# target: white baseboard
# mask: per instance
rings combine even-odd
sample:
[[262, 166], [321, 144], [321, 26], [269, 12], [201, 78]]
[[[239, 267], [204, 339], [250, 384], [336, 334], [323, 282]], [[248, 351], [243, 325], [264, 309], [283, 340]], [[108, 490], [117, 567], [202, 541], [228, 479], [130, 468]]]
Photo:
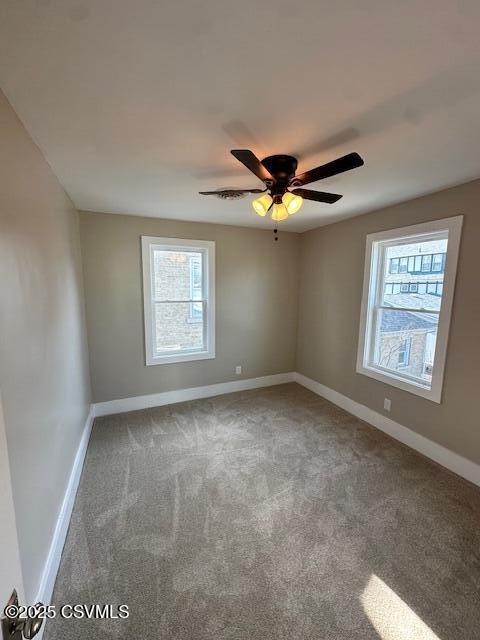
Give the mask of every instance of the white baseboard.
[[480, 465], [473, 462], [437, 443], [430, 440], [410, 429], [377, 412], [318, 382], [295, 371], [294, 380], [298, 383], [373, 426], [460, 476], [480, 487]]
[[[36, 600], [46, 605], [50, 604], [68, 529], [85, 458], [94, 418], [92, 405], [89, 412], [75, 458], [58, 517], [55, 529], [39, 587]], [[43, 623], [40, 633], [35, 637], [41, 640], [45, 626]]]
[[137, 410], [192, 400], [211, 397], [228, 393], [277, 385], [294, 381], [294, 372], [288, 372], [254, 378], [237, 380], [198, 387], [188, 388], [153, 394], [126, 398], [98, 403], [94, 405], [94, 413], [95, 417]]

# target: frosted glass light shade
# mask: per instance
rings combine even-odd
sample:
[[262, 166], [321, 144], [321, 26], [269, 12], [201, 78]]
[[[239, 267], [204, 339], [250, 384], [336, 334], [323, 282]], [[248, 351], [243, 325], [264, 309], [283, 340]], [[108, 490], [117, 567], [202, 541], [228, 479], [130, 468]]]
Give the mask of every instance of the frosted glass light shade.
[[288, 212], [286, 206], [282, 203], [280, 204], [274, 204], [273, 207], [271, 218], [275, 221], [280, 221], [284, 220], [288, 218]]
[[263, 194], [260, 198], [256, 199], [251, 203], [256, 213], [261, 216], [265, 216], [269, 208], [273, 201], [273, 198], [268, 194]]
[[287, 192], [283, 195], [282, 200], [283, 203], [286, 207], [289, 215], [291, 215], [297, 212], [301, 207], [303, 203], [303, 198], [290, 192]]

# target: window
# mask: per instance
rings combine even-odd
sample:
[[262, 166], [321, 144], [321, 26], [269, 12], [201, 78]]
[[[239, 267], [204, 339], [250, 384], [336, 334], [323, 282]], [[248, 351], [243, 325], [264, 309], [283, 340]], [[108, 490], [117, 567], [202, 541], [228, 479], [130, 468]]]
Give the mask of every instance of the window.
[[399, 262], [398, 258], [393, 258], [395, 259], [391, 259], [390, 270], [391, 273], [398, 273], [399, 269]]
[[410, 358], [410, 353], [412, 338], [407, 338], [402, 340], [399, 347], [398, 356], [398, 367], [405, 367], [409, 366]]
[[215, 334], [214, 325], [215, 317], [214, 300], [215, 242], [151, 237], [143, 236], [142, 241], [143, 283], [144, 305], [146, 365], [164, 364], [210, 358], [215, 358]]
[[[432, 272], [439, 273], [444, 271], [444, 265], [445, 253], [436, 253], [438, 254], [422, 255], [413, 255], [398, 257], [393, 257], [389, 259], [389, 273], [428, 273]], [[416, 251], [421, 250], [417, 246]]]
[[[357, 372], [440, 403], [459, 247], [463, 217], [459, 216], [367, 236], [367, 245], [357, 365]], [[404, 256], [414, 256], [414, 272], [409, 274], [409, 283], [400, 282], [399, 270], [391, 270], [395, 259], [400, 268]], [[427, 278], [424, 274], [433, 272], [436, 276]], [[406, 264], [412, 265], [409, 257]]]
[[432, 267], [432, 271], [435, 272], [441, 272], [443, 269], [443, 258], [444, 254], [435, 254], [433, 257]]
[[422, 257], [422, 272], [430, 272], [431, 269], [432, 257], [431, 255], [426, 255]]

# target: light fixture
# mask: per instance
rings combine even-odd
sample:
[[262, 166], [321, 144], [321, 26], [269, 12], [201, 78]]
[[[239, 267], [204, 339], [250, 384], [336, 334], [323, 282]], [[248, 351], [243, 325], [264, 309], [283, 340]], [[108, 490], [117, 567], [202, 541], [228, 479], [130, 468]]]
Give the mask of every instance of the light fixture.
[[272, 196], [266, 193], [259, 198], [253, 201], [252, 205], [256, 213], [261, 216], [265, 216], [273, 201]]
[[301, 207], [303, 203], [303, 198], [300, 196], [287, 191], [283, 196], [282, 199], [283, 204], [286, 206], [288, 214], [292, 215], [298, 211]]
[[288, 218], [288, 214], [287, 207], [281, 202], [279, 203], [274, 203], [273, 208], [271, 216], [272, 220], [276, 221], [276, 222], [284, 220]]
[[319, 203], [332, 204], [338, 201], [343, 195], [339, 194], [322, 192], [303, 188], [311, 183], [349, 171], [363, 165], [364, 161], [358, 153], [353, 152], [310, 170], [297, 174], [298, 162], [296, 157], [284, 154], [276, 154], [265, 157], [261, 161], [250, 149], [233, 149], [230, 153], [263, 183], [262, 187], [237, 189], [229, 188], [198, 192], [202, 195], [209, 195], [219, 198], [231, 200], [235, 198], [243, 197], [247, 194], [259, 194], [258, 198], [253, 201], [252, 205], [257, 214], [264, 218], [269, 212], [275, 223], [282, 221], [299, 211], [305, 200]]

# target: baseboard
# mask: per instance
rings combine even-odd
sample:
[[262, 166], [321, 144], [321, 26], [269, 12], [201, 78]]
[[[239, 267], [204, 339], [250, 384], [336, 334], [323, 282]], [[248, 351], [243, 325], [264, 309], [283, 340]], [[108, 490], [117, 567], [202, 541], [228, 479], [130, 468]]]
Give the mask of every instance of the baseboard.
[[460, 476], [480, 487], [480, 465], [473, 462], [437, 443], [430, 440], [410, 429], [324, 385], [295, 371], [294, 380], [298, 383], [373, 426]]
[[126, 398], [97, 403], [94, 406], [94, 413], [95, 417], [137, 410], [215, 396], [233, 392], [277, 385], [292, 382], [294, 378], [294, 372], [288, 372], [254, 378], [237, 380], [198, 387], [188, 388], [153, 394]]
[[[41, 602], [46, 605], [50, 604], [63, 550], [82, 470], [87, 449], [94, 417], [92, 404], [89, 412], [75, 458], [59, 514], [37, 595], [36, 601]], [[44, 623], [40, 632], [36, 637], [40, 640], [42, 634], [45, 627]]]

